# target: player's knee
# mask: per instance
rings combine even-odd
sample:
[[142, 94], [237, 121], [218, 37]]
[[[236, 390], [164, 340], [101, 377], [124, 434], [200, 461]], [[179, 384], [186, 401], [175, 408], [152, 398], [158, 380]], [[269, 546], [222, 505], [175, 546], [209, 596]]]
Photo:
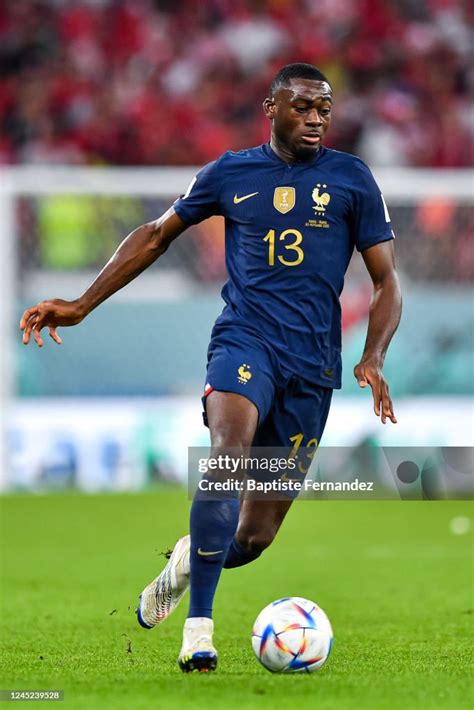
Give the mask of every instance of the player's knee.
[[230, 451], [233, 456], [239, 456], [244, 454], [248, 450], [251, 445], [252, 441], [246, 441], [241, 432], [225, 427], [219, 428], [217, 427], [212, 430], [212, 445], [211, 454], [214, 458], [215, 456], [229, 454]]
[[231, 448], [233, 455], [238, 454], [242, 454], [251, 447], [255, 433], [255, 426], [243, 423], [241, 419], [235, 418], [228, 416], [213, 416], [209, 423], [211, 437], [212, 449], [219, 453], [224, 453]]
[[228, 456], [237, 459], [244, 454], [244, 448], [242, 444], [238, 441], [226, 440], [220, 441], [213, 441], [210, 452], [210, 457], [214, 458]]
[[258, 530], [244, 527], [238, 530], [237, 535], [237, 541], [248, 553], [259, 553], [266, 549], [274, 540], [276, 532], [271, 528], [260, 529]]

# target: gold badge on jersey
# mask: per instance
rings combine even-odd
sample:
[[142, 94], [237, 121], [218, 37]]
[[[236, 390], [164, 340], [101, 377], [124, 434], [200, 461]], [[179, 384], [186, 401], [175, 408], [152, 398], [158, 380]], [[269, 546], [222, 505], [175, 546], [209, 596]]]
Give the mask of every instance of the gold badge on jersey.
[[243, 384], [247, 384], [247, 381], [251, 379], [252, 377], [252, 373], [248, 370], [250, 370], [250, 365], [243, 363], [238, 369], [238, 379], [239, 383]]
[[295, 188], [291, 187], [276, 187], [274, 193], [274, 197], [273, 202], [274, 206], [280, 213], [285, 214], [291, 210], [295, 205], [296, 197], [295, 192]]
[[320, 195], [320, 188], [326, 189], [327, 185], [325, 184], [318, 183], [314, 189], [312, 193], [312, 198], [316, 205], [317, 206], [312, 206], [316, 213], [323, 214], [325, 213], [326, 206], [329, 204], [331, 198], [328, 192], [324, 192]]

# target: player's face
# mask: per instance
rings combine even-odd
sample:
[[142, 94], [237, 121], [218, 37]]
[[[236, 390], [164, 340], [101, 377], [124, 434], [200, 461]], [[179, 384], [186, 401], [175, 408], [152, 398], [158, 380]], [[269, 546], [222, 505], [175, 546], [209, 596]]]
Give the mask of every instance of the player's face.
[[272, 122], [272, 145], [283, 159], [310, 160], [319, 148], [328, 129], [331, 121], [332, 93], [330, 86], [325, 82], [303, 79], [292, 79], [285, 87], [278, 90], [272, 99], [266, 99], [264, 103], [264, 109], [267, 116]]

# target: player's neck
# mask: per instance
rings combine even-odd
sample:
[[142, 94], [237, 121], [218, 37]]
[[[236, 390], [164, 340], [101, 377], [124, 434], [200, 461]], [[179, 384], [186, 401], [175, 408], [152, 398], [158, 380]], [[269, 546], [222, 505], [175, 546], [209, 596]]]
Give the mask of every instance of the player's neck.
[[318, 154], [320, 149], [319, 147], [313, 153], [309, 153], [307, 157], [296, 154], [292, 151], [290, 147], [281, 142], [272, 134], [270, 141], [270, 147], [279, 159], [286, 163], [311, 163]]

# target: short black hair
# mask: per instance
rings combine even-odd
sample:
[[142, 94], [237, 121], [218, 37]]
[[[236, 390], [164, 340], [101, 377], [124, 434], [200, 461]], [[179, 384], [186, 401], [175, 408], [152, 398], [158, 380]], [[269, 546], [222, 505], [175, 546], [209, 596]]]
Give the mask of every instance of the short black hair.
[[275, 76], [270, 87], [269, 96], [272, 98], [276, 92], [278, 90], [289, 83], [293, 79], [299, 78], [302, 79], [307, 79], [329, 83], [329, 82], [325, 75], [312, 64], [304, 63], [292, 63], [282, 67]]

